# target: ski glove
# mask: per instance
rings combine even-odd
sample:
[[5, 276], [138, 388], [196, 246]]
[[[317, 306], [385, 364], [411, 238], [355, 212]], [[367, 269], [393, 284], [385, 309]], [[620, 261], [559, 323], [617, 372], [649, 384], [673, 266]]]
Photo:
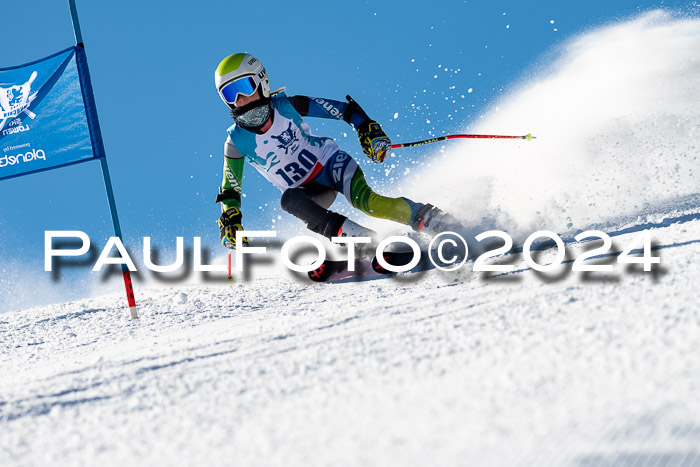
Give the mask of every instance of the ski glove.
[[390, 153], [391, 149], [391, 142], [378, 123], [372, 120], [369, 120], [359, 125], [358, 130], [358, 137], [364, 153], [375, 163], [382, 163]]
[[[240, 210], [235, 207], [232, 207], [222, 214], [219, 219], [218, 222], [220, 230], [220, 235], [223, 246], [232, 249], [236, 249], [236, 232], [244, 229], [241, 224], [242, 216]], [[246, 237], [242, 237], [244, 247], [248, 242]]]

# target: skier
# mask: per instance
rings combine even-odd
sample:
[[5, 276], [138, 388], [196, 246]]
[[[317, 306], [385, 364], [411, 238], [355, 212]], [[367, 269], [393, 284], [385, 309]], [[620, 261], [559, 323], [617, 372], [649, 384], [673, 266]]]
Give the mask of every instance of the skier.
[[227, 130], [228, 134], [224, 147], [224, 168], [223, 181], [216, 200], [222, 203], [222, 213], [218, 222], [223, 246], [236, 249], [235, 232], [242, 230], [241, 183], [245, 158], [267, 179], [282, 191], [281, 208], [305, 222], [309, 229], [330, 239], [336, 236], [372, 236], [373, 232], [357, 224], [341, 214], [328, 210], [340, 191], [352, 206], [371, 216], [410, 225], [416, 231], [436, 233], [458, 224], [454, 218], [431, 205], [412, 201], [404, 197], [392, 198], [375, 193], [367, 184], [363, 172], [354, 159], [331, 138], [313, 135], [302, 117], [308, 116], [343, 120], [357, 129], [363, 152], [375, 163], [383, 163], [391, 151], [391, 142], [378, 123], [370, 118], [356, 102], [347, 96], [347, 102], [301, 96], [287, 97], [283, 88], [271, 93], [269, 79], [263, 64], [250, 54], [238, 53], [226, 57], [215, 71], [216, 88], [221, 98], [228, 107], [235, 123]]

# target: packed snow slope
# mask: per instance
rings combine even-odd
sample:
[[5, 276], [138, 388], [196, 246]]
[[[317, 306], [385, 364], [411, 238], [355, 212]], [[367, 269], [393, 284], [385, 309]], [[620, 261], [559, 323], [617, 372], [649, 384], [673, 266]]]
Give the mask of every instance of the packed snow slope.
[[[612, 236], [613, 246], [595, 262], [613, 265], [613, 272], [571, 273], [573, 259], [598, 244], [569, 241], [565, 263], [550, 273], [533, 272], [516, 253], [498, 260], [516, 266], [513, 273], [490, 275], [472, 272], [471, 263], [456, 273], [433, 271], [368, 282], [343, 284], [309, 284], [279, 271], [229, 283], [137, 289], [141, 319], [130, 321], [121, 293], [0, 315], [0, 465], [249, 465], [272, 466], [345, 465], [623, 465], [700, 466], [700, 192], [698, 181], [700, 22], [656, 13], [589, 33], [563, 47], [554, 65], [530, 78], [479, 123], [478, 130], [531, 131], [540, 138], [532, 143], [483, 142], [445, 147], [417, 177], [432, 177], [423, 191], [409, 194], [454, 210], [481, 231], [499, 227], [520, 240], [536, 230], [550, 229], [569, 239], [579, 231], [597, 227]], [[647, 233], [661, 262], [646, 273], [640, 265], [618, 264], [617, 254]], [[546, 249], [536, 256], [541, 265], [553, 261], [557, 249]]]
[[[295, 279], [259, 279], [252, 283], [139, 291], [141, 320], [130, 321], [120, 294], [1, 315], [0, 323], [2, 374], [0, 381], [0, 463], [4, 465], [244, 465], [277, 466], [342, 465], [656, 465], [700, 465], [700, 313], [697, 286], [700, 281], [700, 212], [666, 226], [650, 229], [663, 263], [651, 272], [619, 266], [614, 274], [557, 273], [541, 277], [529, 270], [488, 280], [469, 272], [437, 274], [346, 284], [301, 286]], [[614, 237], [617, 244], [626, 246], [639, 232]]]

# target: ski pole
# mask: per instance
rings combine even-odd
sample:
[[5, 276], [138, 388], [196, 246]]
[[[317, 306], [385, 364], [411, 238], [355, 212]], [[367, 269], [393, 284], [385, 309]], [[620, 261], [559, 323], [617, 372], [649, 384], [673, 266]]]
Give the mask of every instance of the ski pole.
[[442, 136], [430, 139], [415, 142], [394, 144], [390, 145], [392, 149], [401, 148], [413, 147], [443, 141], [454, 139], [461, 139], [465, 138], [470, 139], [523, 139], [530, 141], [536, 138], [529, 133], [522, 136], [492, 135], [462, 134], [457, 134]]

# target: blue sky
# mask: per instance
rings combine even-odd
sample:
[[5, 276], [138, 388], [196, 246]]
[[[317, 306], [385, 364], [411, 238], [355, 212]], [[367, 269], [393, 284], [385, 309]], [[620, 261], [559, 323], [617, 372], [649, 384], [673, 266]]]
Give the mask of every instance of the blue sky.
[[[289, 93], [341, 99], [350, 93], [397, 143], [465, 130], [502, 96], [557, 54], [557, 46], [578, 33], [658, 8], [696, 14], [697, 6], [690, 1], [486, 2], [466, 1], [398, 2], [350, 2], [302, 1], [291, 7], [289, 2], [135, 2], [77, 2], [120, 217], [127, 247], [138, 253], [143, 235], [166, 247], [179, 234], [188, 243], [197, 235], [211, 248], [219, 249], [216, 222], [220, 211], [214, 200], [221, 177], [222, 147], [231, 119], [213, 87], [213, 73], [220, 59], [231, 53], [245, 51], [256, 55], [268, 69], [273, 89], [286, 85]], [[84, 230], [101, 249], [112, 230], [98, 162], [90, 163], [0, 182], [0, 269], [4, 275], [24, 272], [7, 270], [20, 260], [28, 271], [42, 272], [44, 230]], [[3, 22], [2, 68], [38, 59], [74, 44], [67, 1], [14, 2]], [[244, 227], [265, 230], [279, 214], [279, 192], [248, 166], [244, 180]], [[326, 120], [308, 120], [318, 133], [338, 138], [341, 146], [356, 156], [369, 176], [381, 179], [383, 171], [366, 161], [349, 126]], [[399, 163], [430, 157], [430, 148], [402, 152]], [[283, 222], [299, 222], [284, 214]]]

